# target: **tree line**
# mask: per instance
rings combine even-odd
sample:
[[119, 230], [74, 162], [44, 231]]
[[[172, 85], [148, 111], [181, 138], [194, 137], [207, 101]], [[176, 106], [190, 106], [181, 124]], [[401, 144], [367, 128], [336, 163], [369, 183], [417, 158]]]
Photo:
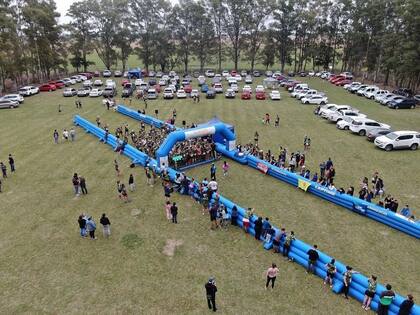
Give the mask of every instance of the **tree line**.
[[184, 72], [190, 71], [191, 60], [196, 60], [202, 70], [210, 65], [216, 65], [216, 70], [222, 70], [223, 61], [232, 61], [236, 70], [241, 62], [247, 62], [249, 70], [253, 70], [256, 64], [262, 64], [265, 68], [288, 69], [295, 72], [312, 70], [351, 71], [375, 82], [417, 88], [420, 82], [420, 1], [414, 0], [182, 0], [173, 5], [167, 0], [83, 0], [73, 3], [68, 11], [69, 23], [65, 25], [58, 24], [58, 15], [54, 0], [0, 0], [0, 74], [2, 82], [8, 78], [20, 83], [26, 77], [41, 81], [57, 73], [66, 72], [70, 65], [78, 71], [86, 71], [93, 64], [89, 60], [90, 53], [96, 53], [106, 69], [120, 63], [125, 71], [129, 56], [135, 54], [141, 61], [144, 68], [164, 71], [181, 68]]

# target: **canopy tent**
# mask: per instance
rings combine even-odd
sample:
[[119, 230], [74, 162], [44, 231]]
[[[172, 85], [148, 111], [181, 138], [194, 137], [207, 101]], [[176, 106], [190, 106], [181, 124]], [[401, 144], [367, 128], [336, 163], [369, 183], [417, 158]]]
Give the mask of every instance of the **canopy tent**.
[[279, 85], [278, 80], [277, 80], [273, 78], [267, 78], [263, 80], [263, 85], [265, 88], [274, 89], [274, 88], [278, 88]]
[[128, 77], [129, 79], [133, 78], [137, 78], [138, 79], [142, 77], [142, 74], [141, 69], [137, 68], [135, 69], [130, 69], [128, 72]]

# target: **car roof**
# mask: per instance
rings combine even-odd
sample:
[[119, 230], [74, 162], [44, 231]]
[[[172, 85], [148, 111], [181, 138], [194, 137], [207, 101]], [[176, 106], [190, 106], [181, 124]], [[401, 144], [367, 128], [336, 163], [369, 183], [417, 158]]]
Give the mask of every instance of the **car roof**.
[[418, 134], [420, 134], [419, 132], [415, 131], [394, 131], [395, 134], [399, 136], [402, 135]]
[[372, 119], [370, 119], [366, 117], [355, 117], [354, 119], [355, 121], [364, 122], [375, 122], [380, 123]]

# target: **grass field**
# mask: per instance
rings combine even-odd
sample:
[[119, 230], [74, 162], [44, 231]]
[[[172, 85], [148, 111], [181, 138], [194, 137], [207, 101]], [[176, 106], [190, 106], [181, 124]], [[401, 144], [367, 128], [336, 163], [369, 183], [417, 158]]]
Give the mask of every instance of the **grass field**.
[[[0, 209], [2, 213], [0, 251], [1, 278], [0, 309], [3, 314], [78, 314], [82, 313], [125, 314], [201, 314], [207, 311], [203, 285], [211, 274], [217, 277], [219, 311], [224, 314], [363, 314], [360, 304], [353, 300], [347, 301], [326, 289], [319, 278], [307, 275], [302, 268], [262, 249], [261, 245], [238, 229], [230, 228], [226, 231], [211, 231], [208, 216], [202, 216], [200, 207], [188, 198], [175, 195], [173, 199], [180, 204], [179, 225], [170, 224], [165, 217], [163, 191], [160, 185], [146, 186], [142, 168], [130, 169], [128, 158], [118, 156], [94, 137], [77, 128], [77, 142], [53, 145], [52, 134], [54, 129], [71, 128], [73, 115], [77, 113], [93, 122], [98, 115], [113, 129], [124, 122], [137, 129], [139, 123], [104, 108], [100, 99], [82, 99], [84, 109], [76, 110], [73, 98], [65, 98], [57, 91], [28, 98], [20, 109], [0, 111], [0, 160], [6, 160], [9, 152], [15, 155], [17, 172], [3, 182], [3, 192], [0, 196]], [[343, 131], [311, 114], [314, 107], [301, 105], [282, 91], [281, 102], [226, 100], [219, 94], [215, 100], [202, 99], [198, 105], [191, 100], [149, 101], [148, 114], [159, 108], [159, 118], [167, 118], [176, 107], [179, 121], [203, 122], [216, 115], [223, 120], [234, 125], [240, 143], [248, 142], [258, 129], [262, 146], [277, 151], [280, 144], [292, 151], [301, 150], [304, 134], [312, 138], [312, 148], [307, 158], [308, 169], [315, 170], [321, 161], [331, 157], [337, 170], [337, 186], [358, 186], [360, 179], [378, 170], [384, 180], [387, 191], [400, 200], [400, 207], [407, 202], [419, 217], [420, 204], [418, 166], [420, 151], [383, 152], [363, 138]], [[279, 226], [294, 230], [298, 237], [308, 243], [317, 243], [321, 250], [350, 265], [366, 275], [376, 274], [381, 283], [391, 283], [399, 294], [413, 293], [417, 300], [420, 295], [420, 276], [418, 240], [383, 225], [321, 200], [249, 168], [231, 162], [230, 176], [219, 180], [221, 193], [243, 206], [251, 206]], [[418, 129], [420, 109], [392, 111], [371, 101], [357, 97], [318, 79], [308, 79], [313, 87], [325, 91], [332, 103], [351, 104], [369, 116], [392, 125], [395, 129]], [[77, 216], [83, 212], [92, 215], [98, 223], [101, 214], [106, 211], [112, 223], [112, 237], [104, 241], [100, 232], [98, 241], [82, 240], [78, 234]], [[129, 195], [132, 201], [124, 205], [117, 197], [113, 161], [119, 159], [125, 183], [131, 171], [136, 177], [137, 191]], [[275, 261], [281, 270], [274, 292], [264, 290], [264, 270]], [[74, 171], [86, 177], [89, 195], [75, 198], [72, 189], [71, 178]], [[265, 112], [281, 116], [280, 129], [260, 124]], [[190, 170], [188, 174], [200, 180], [209, 174], [209, 165]], [[176, 241], [180, 243], [172, 256], [162, 253], [167, 242]], [[133, 101], [132, 107], [142, 108], [140, 101]], [[57, 104], [62, 104], [63, 112], [57, 113]]]

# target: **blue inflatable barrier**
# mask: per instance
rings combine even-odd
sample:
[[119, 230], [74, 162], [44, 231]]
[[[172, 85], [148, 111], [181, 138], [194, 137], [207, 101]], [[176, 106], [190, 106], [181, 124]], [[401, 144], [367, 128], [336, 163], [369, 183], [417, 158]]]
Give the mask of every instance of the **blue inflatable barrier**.
[[177, 130], [181, 130], [181, 129], [151, 116], [145, 115], [139, 113], [135, 110], [129, 108], [122, 105], [118, 105], [117, 108], [117, 112], [130, 117], [136, 120], [144, 122], [146, 124], [153, 126], [157, 128], [161, 128], [162, 126], [166, 125]]
[[[307, 252], [311, 247], [307, 244], [297, 239], [291, 243], [289, 255], [295, 262], [307, 268], [308, 258]], [[160, 172], [157, 161], [149, 157], [135, 148], [127, 144], [123, 152], [123, 154], [131, 158], [133, 162], [145, 166], [148, 162], [150, 166], [155, 167], [156, 171]], [[355, 274], [349, 290], [349, 295], [362, 303], [364, 294], [366, 288], [368, 279], [361, 274]], [[79, 116], [74, 116], [74, 123], [97, 137], [102, 141], [104, 141], [105, 131]], [[231, 214], [232, 208], [236, 205], [238, 212], [238, 226], [242, 228], [242, 218], [246, 216], [246, 210], [219, 194], [219, 202], [225, 206], [229, 214]], [[337, 272], [334, 278], [333, 292], [340, 293], [343, 287], [343, 274], [345, 270], [345, 265], [336, 260], [336, 264]], [[325, 264], [331, 261], [331, 257], [318, 250], [319, 255], [319, 259], [316, 264], [315, 269], [315, 274], [324, 279], [326, 275]], [[397, 315], [400, 305], [405, 299], [401, 296], [397, 294], [389, 308], [389, 314]], [[371, 305], [372, 310], [377, 310], [380, 295], [385, 289], [382, 285], [378, 285], [373, 301]], [[254, 214], [250, 219], [250, 226], [247, 232], [255, 236], [254, 223], [258, 216]], [[116, 137], [112, 135], [108, 135], [107, 144], [114, 148], [118, 145], [118, 141]], [[168, 175], [173, 182], [178, 172], [171, 168], [168, 168]], [[409, 315], [420, 315], [420, 306], [414, 305]], [[279, 234], [279, 229], [273, 226], [274, 231]], [[199, 183], [195, 183], [197, 187]]]

